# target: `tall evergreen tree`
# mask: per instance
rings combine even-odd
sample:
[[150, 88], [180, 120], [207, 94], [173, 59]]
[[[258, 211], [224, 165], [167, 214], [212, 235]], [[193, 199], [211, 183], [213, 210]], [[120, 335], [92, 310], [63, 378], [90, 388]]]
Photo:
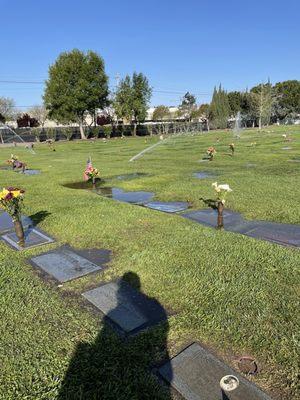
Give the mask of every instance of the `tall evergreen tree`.
[[227, 92], [223, 90], [221, 83], [218, 89], [214, 88], [212, 100], [210, 106], [210, 117], [213, 127], [223, 129], [227, 128], [228, 120], [230, 113], [230, 109]]
[[233, 91], [228, 93], [228, 100], [230, 108], [230, 114], [231, 116], [235, 116], [240, 110], [241, 113], [242, 107], [242, 101], [243, 93], [238, 91]]

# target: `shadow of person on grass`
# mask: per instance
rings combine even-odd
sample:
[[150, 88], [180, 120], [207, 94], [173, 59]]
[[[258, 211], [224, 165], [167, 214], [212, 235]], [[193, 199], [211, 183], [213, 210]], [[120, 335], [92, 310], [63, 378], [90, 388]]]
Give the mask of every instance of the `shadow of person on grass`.
[[[118, 288], [115, 307], [104, 317], [102, 327], [94, 342], [83, 342], [78, 344], [68, 367], [57, 400], [171, 400], [170, 388], [160, 384], [156, 377], [151, 374], [151, 368], [157, 361], [162, 359], [168, 361], [169, 357], [167, 347], [168, 324], [166, 312], [157, 300], [147, 297], [164, 318], [163, 322], [146, 331], [141, 332], [127, 339], [113, 331], [111, 320], [115, 318], [116, 314], [120, 315], [124, 306], [124, 282], [128, 283], [137, 290], [140, 290], [140, 280], [137, 274], [130, 272], [124, 274], [122, 278], [118, 283]], [[127, 310], [134, 308], [142, 317], [144, 310], [130, 296], [127, 300], [132, 303], [126, 306]]]

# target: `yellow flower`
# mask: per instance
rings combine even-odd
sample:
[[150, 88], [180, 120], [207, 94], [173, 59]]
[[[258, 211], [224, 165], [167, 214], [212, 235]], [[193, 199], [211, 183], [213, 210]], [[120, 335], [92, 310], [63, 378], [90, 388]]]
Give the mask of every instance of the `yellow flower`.
[[21, 191], [19, 190], [14, 191], [10, 192], [12, 193], [14, 198], [20, 197], [21, 195]]
[[3, 188], [2, 192], [0, 192], [0, 198], [3, 199], [4, 199], [9, 192], [7, 189]]

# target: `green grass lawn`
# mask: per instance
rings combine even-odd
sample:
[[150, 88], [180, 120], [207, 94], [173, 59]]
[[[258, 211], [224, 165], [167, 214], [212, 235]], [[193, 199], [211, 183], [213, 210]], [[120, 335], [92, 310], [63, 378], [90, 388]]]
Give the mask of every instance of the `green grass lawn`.
[[[200, 199], [213, 196], [211, 182], [228, 183], [234, 191], [228, 196], [227, 207], [243, 214], [246, 218], [300, 224], [300, 163], [287, 161], [300, 158], [300, 127], [293, 126], [244, 131], [236, 144], [235, 157], [228, 156], [228, 144], [234, 141], [231, 132], [216, 132], [195, 136], [183, 136], [171, 139], [131, 164], [128, 160], [158, 138], [132, 138], [107, 141], [56, 143], [54, 153], [45, 145], [36, 145], [36, 156], [23, 148], [0, 148], [0, 160], [4, 163], [13, 151], [32, 168], [42, 169], [42, 175], [26, 176], [9, 171], [0, 171], [0, 186], [17, 186], [26, 189], [24, 212], [29, 216], [45, 210], [46, 216], [38, 226], [55, 237], [56, 243], [18, 253], [0, 242], [0, 373], [0, 400], [69, 399], [168, 400], [172, 395], [151, 376], [150, 368], [175, 354], [192, 341], [198, 341], [212, 350], [232, 366], [236, 366], [235, 360], [242, 355], [252, 355], [257, 361], [261, 372], [251, 379], [278, 399], [294, 399], [299, 398], [299, 251], [232, 233], [210, 229], [183, 218], [97, 196], [89, 191], [66, 188], [64, 184], [81, 181], [87, 158], [90, 154], [107, 186], [115, 185], [126, 190], [153, 190], [159, 200], [189, 201], [194, 209], [206, 207]], [[81, 293], [89, 288], [121, 276], [129, 270], [138, 275], [144, 293], [160, 302], [166, 310], [174, 312], [168, 321], [123, 343], [110, 329], [98, 314], [82, 300]], [[106, 248], [112, 250], [112, 261], [106, 270], [59, 286], [51, 280], [45, 280], [28, 264], [28, 258], [65, 243], [80, 248]], [[209, 145], [215, 145], [217, 152], [214, 162], [199, 163]], [[118, 181], [117, 175], [140, 171], [146, 175], [130, 181]], [[219, 174], [217, 178], [198, 180], [191, 175], [198, 171], [209, 171]], [[289, 131], [294, 140], [285, 144], [281, 135]], [[290, 145], [292, 150], [281, 150]]]

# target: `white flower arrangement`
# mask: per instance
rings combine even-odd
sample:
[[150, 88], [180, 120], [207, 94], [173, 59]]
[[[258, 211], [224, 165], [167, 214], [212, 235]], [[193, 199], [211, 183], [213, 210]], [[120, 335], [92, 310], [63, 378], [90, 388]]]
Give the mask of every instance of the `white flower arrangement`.
[[225, 196], [228, 194], [226, 193], [232, 192], [232, 190], [228, 184], [220, 184], [219, 186], [217, 182], [214, 182], [212, 185], [217, 195], [217, 201], [223, 203], [221, 204], [225, 204]]

